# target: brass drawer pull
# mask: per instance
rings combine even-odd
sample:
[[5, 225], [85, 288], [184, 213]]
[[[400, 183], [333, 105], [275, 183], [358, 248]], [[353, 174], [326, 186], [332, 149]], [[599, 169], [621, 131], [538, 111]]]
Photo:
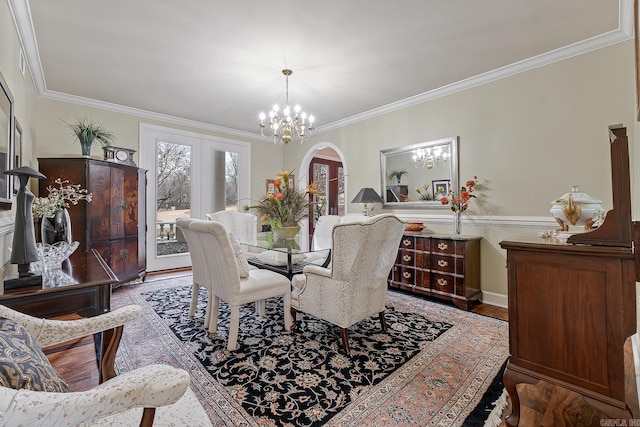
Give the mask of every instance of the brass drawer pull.
[[411, 246], [411, 240], [409, 239], [404, 239], [402, 242], [404, 246], [409, 247], [407, 246]]
[[448, 244], [444, 243], [445, 242], [441, 242], [438, 244], [438, 248], [442, 251], [446, 250], [447, 248], [448, 250]]
[[442, 287], [447, 285], [447, 280], [443, 278], [438, 278], [437, 280], [437, 284]]
[[446, 267], [448, 266], [448, 262], [446, 260], [440, 259], [437, 262], [437, 264], [441, 267]]
[[412, 260], [412, 257], [409, 255], [404, 255], [403, 257], [403, 261], [408, 262]]
[[411, 278], [411, 273], [407, 272], [403, 272], [403, 276], [406, 280], [407, 279]]

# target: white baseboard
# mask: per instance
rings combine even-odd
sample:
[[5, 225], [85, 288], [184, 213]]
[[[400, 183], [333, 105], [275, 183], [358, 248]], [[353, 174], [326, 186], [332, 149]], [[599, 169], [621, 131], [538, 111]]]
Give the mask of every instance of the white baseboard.
[[483, 303], [497, 306], [507, 308], [508, 306], [508, 300], [507, 295], [495, 293], [494, 292], [482, 291], [482, 295], [481, 300]]

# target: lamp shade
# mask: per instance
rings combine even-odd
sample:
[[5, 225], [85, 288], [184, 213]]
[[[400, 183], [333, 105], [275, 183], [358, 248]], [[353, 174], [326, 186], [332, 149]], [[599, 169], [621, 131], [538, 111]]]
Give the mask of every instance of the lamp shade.
[[373, 188], [362, 188], [354, 198], [351, 203], [384, 203], [384, 201]]

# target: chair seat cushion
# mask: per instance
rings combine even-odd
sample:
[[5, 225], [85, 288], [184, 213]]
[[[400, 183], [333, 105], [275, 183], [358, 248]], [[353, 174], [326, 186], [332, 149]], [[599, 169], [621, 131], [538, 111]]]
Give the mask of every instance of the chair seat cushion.
[[38, 345], [24, 327], [9, 319], [0, 318], [0, 385], [17, 390], [24, 389], [35, 391], [58, 392], [68, 392], [69, 388], [64, 380], [54, 369]]

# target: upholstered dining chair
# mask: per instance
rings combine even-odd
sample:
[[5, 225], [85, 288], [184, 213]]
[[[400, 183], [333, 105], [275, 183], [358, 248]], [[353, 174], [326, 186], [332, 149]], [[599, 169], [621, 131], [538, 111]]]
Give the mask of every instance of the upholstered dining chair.
[[188, 227], [199, 241], [201, 249], [204, 253], [210, 282], [210, 293], [209, 297], [212, 301], [211, 315], [209, 325], [209, 333], [217, 331], [217, 321], [220, 298], [230, 306], [231, 318], [227, 347], [230, 351], [236, 349], [239, 329], [239, 312], [240, 306], [255, 301], [258, 314], [264, 317], [264, 300], [274, 297], [283, 296], [285, 329], [290, 330], [292, 322], [290, 308], [291, 294], [290, 281], [284, 275], [263, 269], [249, 269], [243, 254], [239, 248], [239, 244], [235, 244], [224, 226], [220, 222], [209, 220], [193, 220]]
[[195, 237], [189, 226], [195, 218], [177, 218], [176, 225], [182, 232], [187, 244], [192, 262], [192, 282], [193, 280], [192, 296], [188, 315], [193, 318], [196, 310], [200, 287], [204, 287], [208, 291], [204, 325], [208, 328], [211, 312], [210, 284], [211, 280], [208, 276], [209, 270], [207, 267], [204, 250], [200, 244], [200, 240]]
[[222, 210], [217, 212], [208, 214], [205, 215], [208, 220], [216, 221], [222, 224], [228, 232], [233, 233], [241, 243], [252, 245], [257, 245], [257, 218], [254, 214]]
[[332, 237], [332, 260], [330, 269], [315, 265], [304, 266], [303, 274], [294, 276], [292, 280], [293, 289], [291, 303], [293, 320], [295, 328], [296, 311], [303, 312], [331, 323], [339, 327], [345, 353], [350, 354], [347, 328], [360, 321], [375, 315], [379, 316], [382, 330], [386, 330], [384, 315], [387, 287], [387, 278], [397, 256], [399, 245], [406, 225], [394, 215], [385, 214], [373, 217], [362, 222], [334, 225]]
[[338, 215], [321, 215], [317, 220], [312, 238], [311, 247], [312, 252], [307, 253], [305, 261], [320, 265], [326, 266], [325, 263], [326, 261], [328, 266], [328, 258], [330, 254], [333, 226], [339, 224], [342, 217]]
[[[123, 330], [123, 325], [140, 317], [141, 306], [131, 305], [91, 318], [61, 321], [36, 318], [0, 305], [0, 425], [5, 426], [31, 425], [36, 426], [132, 426], [171, 425], [212, 426], [208, 416], [189, 387], [190, 377], [186, 371], [166, 365], [149, 365], [116, 376], [114, 366], [115, 357]], [[109, 344], [101, 359], [100, 370], [100, 384], [90, 390], [70, 392], [67, 384], [51, 365], [40, 349], [108, 330], [104, 337]]]

